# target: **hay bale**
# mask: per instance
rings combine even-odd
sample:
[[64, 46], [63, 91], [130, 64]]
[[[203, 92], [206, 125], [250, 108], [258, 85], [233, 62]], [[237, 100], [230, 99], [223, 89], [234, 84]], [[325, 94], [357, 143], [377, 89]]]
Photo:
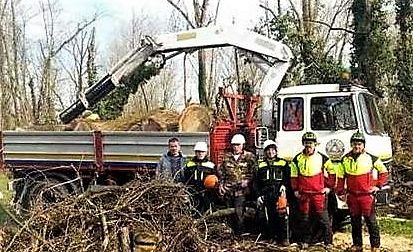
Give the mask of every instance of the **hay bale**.
[[212, 121], [212, 114], [210, 109], [202, 105], [198, 104], [192, 104], [185, 108], [181, 115], [179, 119], [179, 132], [208, 132], [210, 128]]

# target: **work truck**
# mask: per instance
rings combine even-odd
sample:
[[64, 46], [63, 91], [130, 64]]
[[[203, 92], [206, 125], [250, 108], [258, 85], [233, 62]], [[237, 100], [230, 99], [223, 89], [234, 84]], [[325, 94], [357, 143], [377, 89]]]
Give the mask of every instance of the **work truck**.
[[152, 173], [161, 155], [165, 150], [169, 138], [176, 137], [180, 139], [184, 155], [192, 155], [194, 143], [204, 141], [209, 144], [211, 160], [219, 165], [233, 135], [237, 133], [243, 134], [247, 140], [246, 147], [258, 155], [262, 154], [263, 142], [270, 138], [277, 142], [279, 155], [289, 160], [302, 149], [300, 136], [307, 131], [314, 131], [318, 136], [319, 141], [318, 150], [331, 157], [338, 158], [350, 149], [349, 137], [357, 130], [366, 135], [366, 147], [371, 154], [378, 156], [386, 163], [391, 161], [392, 151], [390, 138], [385, 132], [375, 100], [376, 96], [363, 86], [355, 85], [350, 81], [343, 81], [335, 84], [299, 85], [291, 87], [281, 87], [280, 85], [291, 63], [293, 56], [289, 47], [280, 42], [254, 32], [226, 26], [212, 26], [152, 37], [145, 37], [137, 47], [125, 56], [98, 82], [86, 90], [83, 96], [77, 100], [59, 115], [61, 122], [68, 123], [96, 104], [116, 88], [125, 84], [129, 77], [146, 66], [162, 68], [165, 61], [182, 53], [190, 53], [201, 49], [232, 46], [250, 62], [254, 63], [265, 75], [261, 83], [255, 83], [252, 94], [229, 93], [222, 89], [217, 93], [225, 105], [227, 118], [214, 121], [209, 132], [115, 132], [87, 131], [79, 132], [61, 131], [57, 132], [43, 131], [0, 131], [0, 168], [10, 171], [14, 193], [14, 205], [26, 210], [36, 201], [54, 201], [69, 194], [78, 193], [94, 185], [121, 185], [144, 173]]

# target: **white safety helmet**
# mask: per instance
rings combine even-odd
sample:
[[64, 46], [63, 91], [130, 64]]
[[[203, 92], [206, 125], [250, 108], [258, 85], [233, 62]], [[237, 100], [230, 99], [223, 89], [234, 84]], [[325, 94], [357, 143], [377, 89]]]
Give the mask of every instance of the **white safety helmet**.
[[266, 140], [263, 145], [263, 149], [266, 150], [266, 148], [270, 146], [274, 146], [276, 150], [277, 148], [277, 146], [275, 141], [271, 140]]
[[197, 142], [194, 147], [194, 151], [201, 151], [206, 152], [208, 151], [208, 147], [206, 142]]
[[231, 142], [231, 144], [245, 144], [245, 139], [243, 135], [241, 134], [236, 134], [232, 137]]

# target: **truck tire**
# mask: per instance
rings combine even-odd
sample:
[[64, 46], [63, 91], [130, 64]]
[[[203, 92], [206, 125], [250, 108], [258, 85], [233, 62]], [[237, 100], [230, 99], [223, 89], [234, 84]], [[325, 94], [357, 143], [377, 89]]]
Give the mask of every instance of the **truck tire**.
[[23, 213], [27, 213], [37, 205], [40, 206], [47, 206], [48, 204], [55, 203], [61, 201], [65, 198], [70, 194], [69, 188], [59, 180], [52, 178], [44, 180], [37, 180], [30, 182], [25, 193], [22, 198], [21, 207]]

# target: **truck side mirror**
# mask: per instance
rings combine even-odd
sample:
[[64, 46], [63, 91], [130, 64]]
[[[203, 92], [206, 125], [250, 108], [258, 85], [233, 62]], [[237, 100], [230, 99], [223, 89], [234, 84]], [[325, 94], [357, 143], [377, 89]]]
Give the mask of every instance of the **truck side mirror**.
[[269, 139], [269, 135], [268, 128], [266, 127], [258, 127], [256, 128], [255, 137], [255, 147], [261, 149], [262, 149], [265, 141]]

